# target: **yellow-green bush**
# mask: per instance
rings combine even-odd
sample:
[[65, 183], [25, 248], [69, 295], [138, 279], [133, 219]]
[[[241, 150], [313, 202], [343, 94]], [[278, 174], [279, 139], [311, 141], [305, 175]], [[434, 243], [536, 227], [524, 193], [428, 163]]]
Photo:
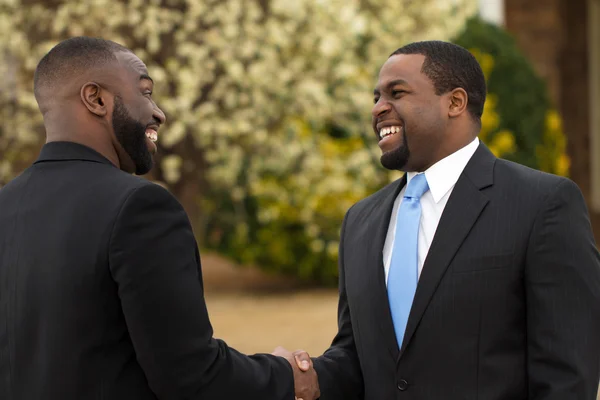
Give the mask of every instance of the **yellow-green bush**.
[[0, 111], [3, 123], [0, 132], [0, 186], [30, 163], [43, 140], [42, 122], [32, 94], [32, 75], [37, 62], [56, 42], [73, 35], [100, 36], [117, 41], [133, 49], [145, 61], [156, 83], [155, 98], [167, 115], [169, 123], [159, 132], [160, 154], [153, 178], [164, 182], [179, 197], [189, 211], [200, 243], [245, 262], [326, 283], [336, 283], [337, 244], [342, 217], [349, 206], [397, 176], [380, 168], [378, 150], [369, 127], [372, 90], [379, 67], [390, 52], [408, 42], [421, 39], [449, 39], [457, 33], [478, 2], [471, 0], [446, 1], [434, 0], [324, 0], [155, 0], [29, 1], [11, 0], [0, 5], [0, 71], [5, 79], [0, 82]]
[[[333, 137], [326, 131], [316, 131], [303, 120], [291, 119], [286, 122], [287, 128], [295, 133], [297, 147], [281, 150], [281, 159], [249, 185], [249, 195], [246, 199], [246, 208], [249, 212], [247, 223], [236, 225], [236, 229], [219, 241], [227, 245], [221, 249], [240, 261], [260, 265], [266, 269], [293, 274], [308, 280], [334, 284], [336, 280], [339, 231], [343, 217], [348, 208], [377, 189], [387, 181], [387, 176], [380, 168], [374, 152], [361, 137], [351, 136], [340, 138]], [[375, 141], [369, 138], [370, 143]]]
[[559, 175], [564, 176], [568, 175], [570, 164], [570, 160], [567, 154], [567, 148], [566, 137], [562, 128], [562, 121], [556, 110], [552, 109], [546, 112], [545, 122], [542, 142], [536, 148], [536, 154], [539, 164], [539, 169]]
[[[38, 60], [59, 40], [75, 35], [103, 36], [129, 46], [146, 62], [156, 83], [155, 97], [170, 120], [159, 134], [160, 158], [153, 177], [166, 183], [188, 209], [200, 243], [244, 262], [328, 284], [336, 283], [339, 231], [344, 214], [351, 205], [400, 175], [379, 166], [379, 152], [369, 125], [372, 91], [379, 67], [391, 51], [408, 42], [423, 39], [448, 39], [456, 35], [478, 2], [474, 1], [406, 0], [296, 0], [160, 0], [26, 1], [12, 0], [0, 5], [0, 114], [0, 186], [30, 163], [43, 140], [42, 122], [32, 94], [32, 74]], [[464, 46], [477, 50], [492, 90], [486, 103], [481, 137], [496, 154], [553, 172], [566, 173], [568, 166], [560, 120], [539, 95], [539, 82], [531, 78], [527, 64], [515, 64], [505, 72], [515, 57], [479, 41]], [[504, 78], [508, 89], [500, 87]]]

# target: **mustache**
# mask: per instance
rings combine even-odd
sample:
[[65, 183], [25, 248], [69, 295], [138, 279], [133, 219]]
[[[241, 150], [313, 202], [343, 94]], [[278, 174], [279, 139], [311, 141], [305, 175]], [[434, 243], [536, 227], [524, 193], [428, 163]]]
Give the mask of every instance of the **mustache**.
[[160, 127], [161, 123], [156, 117], [153, 117], [151, 122], [147, 123], [146, 126], [146, 127], [150, 127], [154, 126], [156, 127]]

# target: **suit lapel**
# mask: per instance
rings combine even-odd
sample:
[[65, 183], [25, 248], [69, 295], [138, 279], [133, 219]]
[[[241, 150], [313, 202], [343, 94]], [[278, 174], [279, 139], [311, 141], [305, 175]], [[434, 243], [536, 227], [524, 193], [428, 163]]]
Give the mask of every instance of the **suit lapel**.
[[401, 190], [405, 185], [407, 180], [405, 174], [395, 186], [377, 207], [375, 216], [371, 220], [372, 225], [365, 231], [374, 234], [372, 245], [368, 246], [367, 260], [376, 260], [369, 272], [369, 277], [373, 291], [374, 309], [377, 314], [377, 319], [381, 336], [394, 360], [397, 359], [399, 352], [388, 299], [384, 268], [383, 251], [395, 200]]
[[423, 267], [411, 309], [401, 350], [399, 356], [401, 357], [416, 330], [419, 323], [447, 268], [488, 202], [487, 198], [480, 190], [493, 184], [493, 169], [495, 158], [485, 145], [481, 144], [465, 168], [454, 188], [442, 215]]

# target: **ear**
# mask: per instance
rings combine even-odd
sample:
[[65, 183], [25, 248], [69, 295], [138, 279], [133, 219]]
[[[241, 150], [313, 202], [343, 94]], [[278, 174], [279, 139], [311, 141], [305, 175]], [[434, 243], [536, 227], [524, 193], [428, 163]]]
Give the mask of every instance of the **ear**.
[[449, 104], [448, 115], [451, 119], [459, 116], [466, 112], [468, 103], [468, 96], [465, 90], [461, 88], [456, 88], [449, 93]]
[[100, 117], [104, 117], [108, 114], [107, 103], [107, 97], [109, 93], [101, 87], [101, 86], [94, 82], [87, 82], [81, 87], [80, 96], [83, 103], [90, 112]]

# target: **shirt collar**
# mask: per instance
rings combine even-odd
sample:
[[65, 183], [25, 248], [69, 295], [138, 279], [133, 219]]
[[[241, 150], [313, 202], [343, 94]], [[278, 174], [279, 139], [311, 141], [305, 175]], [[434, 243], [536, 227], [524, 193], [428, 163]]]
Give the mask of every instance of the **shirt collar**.
[[[424, 172], [428, 183], [431, 194], [435, 202], [438, 203], [456, 183], [467, 164], [477, 149], [479, 144], [479, 139], [476, 137], [471, 143], [434, 164]], [[417, 175], [417, 172], [408, 172], [407, 177], [407, 185], [413, 177]]]

